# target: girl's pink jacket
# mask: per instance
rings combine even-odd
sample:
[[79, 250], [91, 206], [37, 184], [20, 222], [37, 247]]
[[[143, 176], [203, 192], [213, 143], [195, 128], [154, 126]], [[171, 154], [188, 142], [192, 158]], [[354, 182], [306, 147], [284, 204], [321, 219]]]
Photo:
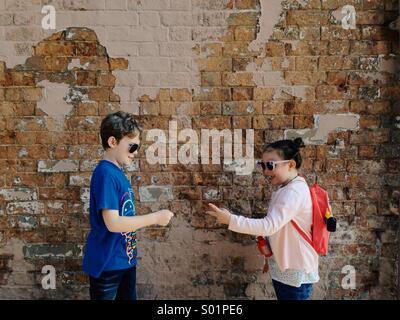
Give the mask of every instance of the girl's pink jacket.
[[259, 236], [268, 236], [274, 257], [282, 273], [287, 269], [303, 270], [308, 273], [318, 271], [318, 254], [311, 246], [299, 233], [290, 222], [293, 219], [311, 239], [312, 211], [312, 203], [309, 188], [304, 178], [299, 176], [286, 185], [273, 192], [266, 217], [262, 219], [254, 219], [236, 215], [231, 215], [229, 229], [235, 232]]

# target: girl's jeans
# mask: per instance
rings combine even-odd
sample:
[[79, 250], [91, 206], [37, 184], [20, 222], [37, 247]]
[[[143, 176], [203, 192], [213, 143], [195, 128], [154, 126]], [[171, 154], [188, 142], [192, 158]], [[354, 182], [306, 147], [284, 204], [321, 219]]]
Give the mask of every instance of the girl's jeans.
[[128, 269], [107, 271], [102, 272], [99, 278], [90, 277], [90, 296], [91, 300], [136, 300], [136, 266]]
[[272, 279], [273, 284], [276, 295], [278, 300], [309, 300], [311, 296], [313, 287], [313, 283], [303, 284], [299, 287], [290, 286], [280, 282]]

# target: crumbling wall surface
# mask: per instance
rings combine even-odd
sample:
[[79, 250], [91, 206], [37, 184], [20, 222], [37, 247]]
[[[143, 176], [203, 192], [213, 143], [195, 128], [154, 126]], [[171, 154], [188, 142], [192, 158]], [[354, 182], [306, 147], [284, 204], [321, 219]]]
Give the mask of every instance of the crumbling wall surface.
[[[155, 142], [145, 138], [151, 129], [161, 129], [167, 135], [172, 122], [179, 130], [191, 128], [200, 135], [201, 129], [254, 129], [254, 152], [257, 159], [265, 142], [301, 136], [305, 142], [302, 171], [311, 183], [317, 181], [329, 191], [334, 213], [339, 220], [338, 231], [331, 236], [329, 255], [320, 259], [320, 282], [315, 285], [313, 297], [317, 299], [392, 299], [396, 297], [400, 186], [399, 165], [400, 115], [398, 75], [398, 31], [390, 29], [398, 15], [398, 0], [151, 0], [19, 1], [0, 0], [0, 299], [88, 299], [88, 278], [81, 270], [82, 255], [89, 227], [88, 218], [89, 187], [91, 172], [102, 155], [98, 132], [100, 121], [108, 113], [121, 110], [133, 112], [144, 129], [140, 154], [127, 171], [135, 192], [136, 206], [140, 215], [167, 207], [176, 214], [170, 226], [148, 228], [139, 232], [138, 297], [148, 299], [271, 299], [275, 297], [269, 275], [261, 273], [263, 260], [257, 252], [253, 237], [231, 233], [204, 213], [205, 204], [211, 202], [226, 206], [235, 213], [255, 217], [265, 216], [272, 190], [256, 167], [252, 174], [239, 174], [220, 163], [173, 163], [149, 164], [145, 150]], [[56, 8], [57, 30], [45, 30], [41, 28], [42, 5], [52, 5]], [[44, 289], [42, 267], [52, 265], [56, 272], [56, 289]], [[342, 8], [347, 5], [354, 7], [356, 22], [354, 28], [345, 27]], [[355, 287], [346, 287], [352, 269], [355, 273]]]

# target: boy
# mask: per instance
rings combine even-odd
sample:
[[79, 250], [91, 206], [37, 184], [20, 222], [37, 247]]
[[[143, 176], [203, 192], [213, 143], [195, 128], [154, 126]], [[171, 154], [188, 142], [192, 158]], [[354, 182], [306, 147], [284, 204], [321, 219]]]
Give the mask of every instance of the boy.
[[150, 214], [137, 216], [134, 205], [134, 195], [129, 181], [123, 171], [123, 167], [130, 165], [140, 146], [140, 128], [131, 114], [120, 111], [106, 116], [102, 121], [100, 131], [101, 140], [105, 153], [103, 159], [99, 162], [92, 175], [90, 187], [90, 219], [91, 229], [87, 239], [85, 254], [83, 260], [83, 270], [90, 276], [90, 299], [95, 300], [111, 300], [115, 299], [136, 300], [136, 230], [151, 225], [157, 225], [166, 226], [174, 214], [168, 210], [161, 210]]

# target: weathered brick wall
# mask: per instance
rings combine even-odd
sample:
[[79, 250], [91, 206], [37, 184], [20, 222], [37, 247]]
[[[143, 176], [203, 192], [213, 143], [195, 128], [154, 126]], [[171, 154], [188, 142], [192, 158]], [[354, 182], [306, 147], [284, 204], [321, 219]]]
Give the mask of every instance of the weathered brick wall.
[[[399, 137], [398, 33], [387, 26], [398, 17], [398, 0], [149, 0], [143, 1], [121, 0], [39, 0], [19, 1], [0, 0], [0, 61], [0, 110], [0, 298], [88, 298], [87, 278], [81, 271], [82, 250], [88, 231], [88, 191], [91, 173], [102, 152], [98, 135], [99, 122], [105, 114], [121, 109], [134, 113], [145, 130], [142, 138], [144, 147], [128, 173], [135, 191], [137, 211], [142, 214], [168, 207], [177, 214], [170, 226], [139, 231], [138, 293], [140, 298], [274, 298], [270, 277], [261, 273], [263, 260], [258, 254], [252, 237], [235, 234], [215, 224], [213, 218], [204, 215], [204, 204], [210, 201], [226, 205], [234, 212], [259, 218], [265, 214], [271, 190], [257, 170], [251, 175], [238, 175], [219, 164], [172, 164], [150, 165], [143, 152], [152, 142], [145, 139], [149, 128], [168, 130], [170, 120], [176, 121], [179, 129], [254, 129], [256, 157], [260, 157], [262, 143], [287, 137], [302, 136], [306, 142], [303, 170], [311, 182], [316, 180], [330, 191], [334, 212], [339, 220], [339, 230], [332, 237], [329, 255], [321, 259], [320, 282], [315, 286], [314, 298], [378, 299], [395, 297], [397, 277], [400, 181], [399, 176]], [[54, 5], [57, 13], [57, 30], [43, 30], [41, 9], [44, 4]], [[53, 265], [57, 272], [57, 290], [44, 290], [41, 285], [43, 265]], [[341, 7], [350, 4], [356, 9], [356, 29], [345, 30], [341, 25]], [[356, 271], [356, 290], [345, 290], [341, 287], [342, 267], [352, 264]]]

